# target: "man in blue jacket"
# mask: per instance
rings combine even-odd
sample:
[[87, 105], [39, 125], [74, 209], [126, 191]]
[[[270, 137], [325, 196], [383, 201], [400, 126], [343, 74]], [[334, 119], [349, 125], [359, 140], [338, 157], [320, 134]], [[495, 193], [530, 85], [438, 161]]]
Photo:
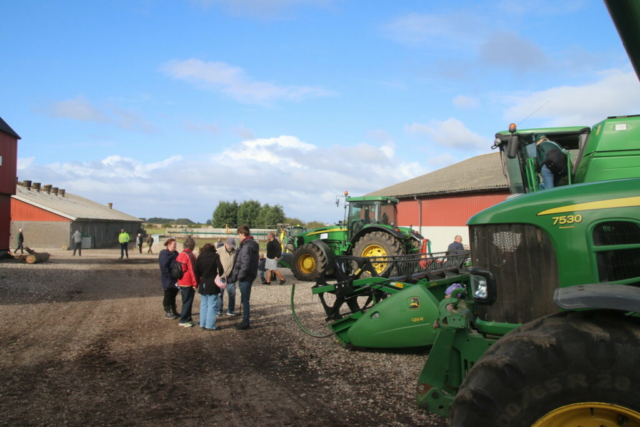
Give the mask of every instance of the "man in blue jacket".
[[250, 234], [250, 228], [246, 225], [241, 225], [237, 231], [241, 240], [233, 271], [226, 281], [230, 282], [234, 282], [238, 283], [241, 293], [241, 300], [243, 311], [243, 315], [242, 322], [235, 327], [240, 330], [245, 330], [250, 328], [250, 296], [252, 284], [258, 275], [259, 253], [259, 246], [256, 240]]

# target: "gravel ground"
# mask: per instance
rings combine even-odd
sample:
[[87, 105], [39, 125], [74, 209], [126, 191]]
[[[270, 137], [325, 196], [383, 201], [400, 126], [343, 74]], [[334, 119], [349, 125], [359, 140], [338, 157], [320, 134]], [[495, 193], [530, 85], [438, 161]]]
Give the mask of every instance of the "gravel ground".
[[[254, 284], [252, 292], [252, 329], [239, 332], [232, 327], [240, 319], [224, 317], [217, 323], [224, 329], [215, 333], [177, 327], [177, 322], [164, 320], [157, 256], [130, 253], [131, 259], [119, 261], [119, 249], [83, 250], [83, 257], [72, 257], [70, 251], [48, 250], [52, 256], [48, 263], [29, 265], [9, 260], [0, 262], [0, 394], [0, 425], [188, 425], [343, 426], [352, 425], [381, 426], [446, 425], [443, 419], [415, 408], [415, 383], [427, 357], [425, 352], [404, 353], [345, 350], [333, 338], [319, 339], [304, 334], [293, 321], [290, 308], [291, 284], [296, 283], [296, 310], [305, 327], [317, 333], [327, 333], [320, 301], [311, 295], [309, 282], [297, 282], [288, 270], [280, 269], [289, 282], [283, 286]], [[194, 303], [194, 319], [198, 320], [199, 296]]]

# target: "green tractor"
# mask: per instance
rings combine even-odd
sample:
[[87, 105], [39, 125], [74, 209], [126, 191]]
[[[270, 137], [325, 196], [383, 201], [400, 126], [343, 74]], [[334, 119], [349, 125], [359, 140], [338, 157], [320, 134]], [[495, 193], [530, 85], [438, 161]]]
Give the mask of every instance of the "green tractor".
[[[429, 411], [449, 418], [454, 427], [640, 426], [640, 304], [640, 116], [611, 117], [591, 127], [554, 128], [517, 130], [515, 126], [496, 134], [495, 148], [499, 149], [513, 195], [507, 200], [477, 214], [469, 220], [472, 267], [467, 271], [439, 271], [445, 277], [429, 277], [427, 256], [412, 263], [405, 254], [388, 261], [398, 270], [409, 264], [402, 277], [363, 277], [361, 271], [375, 260], [362, 260], [335, 284], [317, 283], [334, 296], [325, 307], [330, 323], [344, 318], [348, 341], [368, 347], [398, 347], [397, 334], [385, 333], [402, 322], [423, 325], [421, 334], [431, 327], [433, 346], [417, 383], [417, 404]], [[542, 133], [568, 150], [566, 180], [556, 187], [540, 191], [535, 145]], [[636, 0], [605, 1], [636, 70], [640, 75], [640, 2]], [[437, 307], [437, 314], [416, 315], [426, 302]], [[331, 333], [340, 338], [341, 330], [336, 326]], [[354, 260], [346, 259], [345, 265], [353, 265]], [[369, 326], [357, 328], [358, 322]]]
[[296, 237], [306, 232], [307, 228], [303, 226], [299, 225], [277, 224], [277, 231], [281, 245], [282, 249], [282, 254], [291, 254], [295, 249], [295, 243]]
[[[317, 228], [298, 235], [294, 242], [294, 250], [289, 265], [296, 278], [303, 281], [315, 281], [325, 274], [333, 274], [333, 257], [341, 255], [355, 255], [361, 257], [381, 257], [426, 251], [429, 244], [419, 233], [408, 227], [397, 227], [397, 199], [390, 197], [346, 197], [345, 220], [337, 225]], [[388, 265], [383, 263], [376, 266], [377, 274], [383, 276], [392, 273]]]

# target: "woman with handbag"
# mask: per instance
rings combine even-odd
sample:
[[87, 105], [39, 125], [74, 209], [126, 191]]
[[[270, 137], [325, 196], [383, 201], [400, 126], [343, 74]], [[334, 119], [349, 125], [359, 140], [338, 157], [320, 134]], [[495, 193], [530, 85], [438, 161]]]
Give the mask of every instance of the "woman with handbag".
[[216, 326], [218, 298], [221, 293], [221, 289], [218, 284], [224, 286], [220, 279], [224, 272], [222, 263], [214, 245], [210, 244], [205, 244], [201, 249], [195, 267], [196, 276], [200, 278], [198, 286], [198, 290], [201, 295], [200, 318], [200, 326], [203, 330], [210, 331], [220, 330], [221, 328]]

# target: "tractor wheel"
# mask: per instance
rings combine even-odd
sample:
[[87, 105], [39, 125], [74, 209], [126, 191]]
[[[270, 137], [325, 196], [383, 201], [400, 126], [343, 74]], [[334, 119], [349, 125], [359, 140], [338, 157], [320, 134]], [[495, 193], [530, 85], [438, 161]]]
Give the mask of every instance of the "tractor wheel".
[[[359, 257], [384, 257], [404, 254], [401, 242], [391, 234], [380, 231], [374, 231], [365, 235], [356, 242], [352, 254]], [[379, 276], [388, 276], [392, 269], [390, 264], [386, 263], [374, 263], [373, 266]]]
[[294, 275], [298, 280], [305, 281], [316, 281], [328, 267], [328, 259], [320, 248], [313, 244], [307, 244], [298, 248], [293, 255], [291, 268]]
[[508, 334], [493, 345], [470, 371], [461, 386], [451, 408], [453, 427], [507, 426], [512, 427], [593, 426], [640, 426], [640, 371], [637, 366], [640, 355], [640, 319], [616, 312], [588, 311], [584, 312], [565, 312], [545, 317], [524, 325]]

